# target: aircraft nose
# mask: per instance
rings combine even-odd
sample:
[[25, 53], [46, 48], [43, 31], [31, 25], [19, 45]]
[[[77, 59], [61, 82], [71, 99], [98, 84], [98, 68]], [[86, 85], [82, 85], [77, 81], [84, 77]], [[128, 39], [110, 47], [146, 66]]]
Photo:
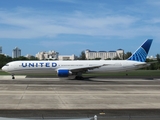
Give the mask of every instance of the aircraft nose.
[[5, 66], [3, 66], [2, 69], [3, 71], [7, 71], [7, 67]]

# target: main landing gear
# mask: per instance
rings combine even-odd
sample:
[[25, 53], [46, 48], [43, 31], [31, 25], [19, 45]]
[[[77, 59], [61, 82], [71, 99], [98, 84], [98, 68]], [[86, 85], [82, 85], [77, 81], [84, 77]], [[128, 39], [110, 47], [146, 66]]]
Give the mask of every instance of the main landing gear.
[[75, 77], [76, 80], [83, 80], [85, 78], [82, 77], [82, 73], [80, 72], [78, 72]]
[[85, 79], [81, 76], [76, 76], [75, 79], [78, 80], [82, 80]]

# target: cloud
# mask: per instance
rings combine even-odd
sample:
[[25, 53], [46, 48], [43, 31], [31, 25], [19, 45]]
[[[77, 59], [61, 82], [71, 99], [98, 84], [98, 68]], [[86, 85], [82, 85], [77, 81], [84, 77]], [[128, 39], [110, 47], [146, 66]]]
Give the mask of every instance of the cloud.
[[159, 23], [160, 23], [160, 17], [155, 17], [157, 18], [154, 18], [150, 20], [146, 21], [150, 24], [155, 24], [155, 25]]
[[[156, 26], [154, 29], [154, 27], [146, 24], [143, 19], [136, 16], [126, 15], [124, 14], [114, 15], [108, 14], [110, 15], [101, 15], [97, 16], [97, 12], [96, 14], [84, 13], [84, 11], [76, 11], [72, 13], [65, 13], [51, 12], [41, 11], [29, 8], [24, 8], [18, 7], [20, 8], [17, 8], [12, 11], [4, 10], [0, 10], [0, 38], [16, 38], [20, 39], [25, 38], [25, 39], [32, 38], [36, 38], [45, 37], [52, 38], [58, 35], [65, 34], [76, 34], [80, 35], [97, 36], [101, 36], [110, 37], [115, 36], [119, 37], [126, 38], [145, 35], [149, 33], [153, 35], [157, 35], [155, 31], [155, 28], [159, 30]], [[151, 29], [148, 28], [150, 27]]]
[[160, 6], [160, 1], [158, 0], [147, 0], [146, 3], [153, 6]]
[[71, 45], [88, 45], [92, 43], [85, 42], [71, 41], [55, 41], [57, 40], [51, 41], [46, 40], [42, 41], [38, 44], [45, 47], [61, 47]]
[[53, 2], [57, 1], [58, 2], [71, 3], [77, 3], [79, 1], [77, 0], [53, 0], [55, 1], [51, 0], [44, 0], [42, 1], [49, 2]]

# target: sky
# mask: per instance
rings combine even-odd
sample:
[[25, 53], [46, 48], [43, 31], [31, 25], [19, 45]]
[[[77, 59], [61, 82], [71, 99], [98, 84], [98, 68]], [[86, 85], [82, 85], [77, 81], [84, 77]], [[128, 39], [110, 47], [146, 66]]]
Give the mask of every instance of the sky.
[[88, 49], [95, 51], [107, 51], [120, 49], [124, 49], [125, 52], [133, 52], [147, 39], [154, 39], [148, 56], [155, 56], [156, 54], [160, 54], [160, 13], [159, 15], [160, 7], [160, 0], [0, 0], [0, 46], [2, 46], [3, 53], [12, 56], [12, 50], [16, 47], [20, 48], [24, 57], [27, 54], [34, 55], [39, 52], [53, 50], [59, 52], [60, 55], [69, 55], [74, 54], [79, 56], [82, 51]]

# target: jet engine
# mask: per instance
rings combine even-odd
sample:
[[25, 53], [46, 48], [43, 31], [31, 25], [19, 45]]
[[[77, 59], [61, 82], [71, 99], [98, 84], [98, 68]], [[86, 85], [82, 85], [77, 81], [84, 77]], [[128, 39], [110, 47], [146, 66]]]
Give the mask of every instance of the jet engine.
[[57, 72], [58, 77], [67, 77], [73, 73], [69, 70], [67, 69], [58, 69]]

